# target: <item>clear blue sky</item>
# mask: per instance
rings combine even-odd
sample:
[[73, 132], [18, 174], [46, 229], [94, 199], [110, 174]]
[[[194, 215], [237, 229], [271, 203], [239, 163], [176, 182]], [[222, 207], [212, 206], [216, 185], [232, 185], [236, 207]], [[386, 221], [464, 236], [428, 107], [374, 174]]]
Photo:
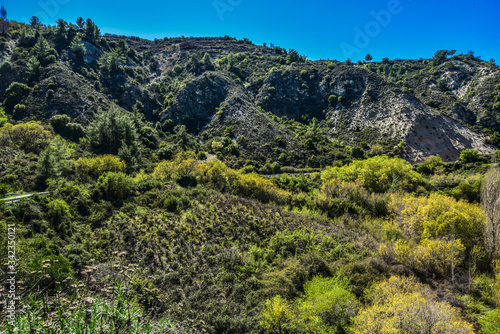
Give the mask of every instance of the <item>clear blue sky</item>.
[[348, 56], [353, 60], [363, 59], [368, 52], [378, 61], [383, 57], [396, 58], [430, 58], [437, 49], [456, 49], [460, 54], [472, 50], [485, 61], [493, 58], [500, 64], [500, 0], [379, 0], [368, 1], [354, 0], [311, 0], [307, 1], [237, 0], [119, 1], [37, 0], [0, 0], [7, 10], [9, 19], [23, 21], [34, 15], [38, 16], [44, 24], [54, 24], [59, 17], [69, 22], [75, 22], [77, 17], [91, 18], [103, 32], [137, 36], [149, 39], [180, 36], [222, 36], [227, 35], [241, 39], [247, 37], [256, 44], [271, 43], [288, 49], [293, 48], [310, 59], [332, 59], [345, 60]]

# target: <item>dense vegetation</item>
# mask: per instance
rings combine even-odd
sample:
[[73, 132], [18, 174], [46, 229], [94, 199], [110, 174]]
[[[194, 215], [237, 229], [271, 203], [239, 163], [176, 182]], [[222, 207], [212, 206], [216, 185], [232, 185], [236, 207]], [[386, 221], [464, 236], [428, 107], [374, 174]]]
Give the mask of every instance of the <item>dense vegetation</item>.
[[[42, 27], [34, 17], [29, 25], [10, 21], [10, 34], [2, 37], [2, 48], [13, 48], [10, 60], [1, 59], [0, 75], [16, 79], [0, 88], [3, 104], [0, 113], [0, 194], [48, 192], [14, 202], [0, 201], [0, 252], [2, 296], [9, 290], [8, 225], [15, 225], [17, 310], [14, 327], [9, 324], [6, 299], [0, 299], [0, 331], [8, 333], [469, 333], [498, 333], [500, 329], [500, 228], [499, 223], [500, 173], [497, 166], [498, 153], [485, 155], [473, 149], [464, 149], [456, 161], [447, 162], [435, 155], [413, 165], [400, 158], [406, 144], [372, 131], [358, 131], [359, 136], [347, 141], [348, 132], [333, 134], [319, 122], [323, 111], [299, 110], [296, 118], [272, 108], [287, 93], [271, 82], [287, 75], [286, 66], [300, 66], [305, 86], [314, 82], [313, 73], [349, 66], [384, 75], [406, 89], [418, 90], [425, 74], [448, 62], [449, 52], [438, 52], [432, 60], [341, 65], [336, 62], [309, 62], [293, 50], [255, 46], [248, 41], [221, 38], [225, 45], [206, 40], [214, 54], [199, 51], [189, 38], [147, 42], [147, 51], [134, 51], [144, 40], [101, 35], [93, 22], [79, 18], [75, 25], [59, 20], [56, 27]], [[269, 94], [262, 98], [262, 107], [251, 117], [274, 135], [259, 140], [239, 134], [241, 124], [213, 123], [201, 131], [195, 117], [191, 123], [182, 118], [191, 111], [179, 106], [185, 97], [178, 91], [198, 80], [216, 96], [227, 82], [240, 82], [212, 117], [223, 119], [235, 108], [250, 103], [236, 93], [241, 87], [264, 85]], [[150, 73], [160, 73], [158, 59], [149, 53], [156, 49], [176, 53], [179, 58], [167, 76], [151, 82]], [[329, 96], [323, 108], [349, 103], [350, 96]], [[475, 129], [489, 134], [494, 142], [496, 123], [491, 120]], [[86, 84], [64, 95], [61, 89], [71, 89], [83, 76]], [[459, 55], [465, 62], [482, 63], [471, 55]], [[217, 47], [230, 49], [226, 56], [214, 56]], [[136, 83], [136, 91], [124, 91], [131, 81]]]

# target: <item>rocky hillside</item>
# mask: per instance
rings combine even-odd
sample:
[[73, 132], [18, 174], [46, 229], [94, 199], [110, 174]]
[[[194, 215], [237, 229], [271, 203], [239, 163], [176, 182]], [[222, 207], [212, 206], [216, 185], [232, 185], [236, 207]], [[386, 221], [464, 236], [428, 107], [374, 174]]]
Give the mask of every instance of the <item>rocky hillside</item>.
[[500, 71], [494, 63], [483, 61], [471, 54], [452, 56], [452, 52], [437, 52], [433, 59], [421, 60], [384, 60], [380, 62], [351, 64], [334, 61], [310, 61], [293, 50], [255, 45], [248, 40], [237, 40], [228, 36], [220, 38], [178, 38], [150, 41], [134, 37], [100, 35], [88, 21], [86, 28], [59, 22], [55, 27], [30, 26], [10, 21], [10, 34], [1, 37], [0, 98], [7, 113], [16, 120], [37, 119], [47, 121], [55, 115], [64, 114], [70, 116], [72, 122], [86, 127], [99, 109], [106, 109], [115, 104], [128, 111], [142, 114], [143, 121], [158, 139], [150, 148], [154, 150], [160, 148], [162, 141], [178, 125], [185, 125], [187, 130], [209, 152], [236, 166], [277, 161], [282, 165], [320, 167], [337, 160], [366, 157], [380, 154], [399, 155], [415, 163], [430, 155], [439, 155], [446, 161], [456, 160], [462, 149], [471, 148], [490, 154], [500, 142], [500, 100]]

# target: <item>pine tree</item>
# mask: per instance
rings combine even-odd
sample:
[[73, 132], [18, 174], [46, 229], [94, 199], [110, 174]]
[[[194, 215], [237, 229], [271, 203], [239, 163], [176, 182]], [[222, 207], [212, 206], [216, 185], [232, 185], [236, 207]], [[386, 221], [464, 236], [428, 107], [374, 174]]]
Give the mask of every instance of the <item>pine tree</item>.
[[80, 37], [76, 36], [71, 43], [70, 47], [71, 53], [72, 51], [78, 61], [82, 62], [84, 60], [85, 52], [86, 54], [86, 49]]
[[208, 53], [205, 53], [203, 58], [203, 62], [207, 70], [214, 70], [214, 65], [210, 56]]
[[41, 24], [38, 18], [39, 17], [33, 16], [32, 16], [29, 22], [32, 27], [34, 28], [38, 28], [40, 25]]
[[5, 6], [1, 6], [0, 11], [0, 18], [5, 21], [7, 20], [7, 12], [5, 8], [3, 7]]

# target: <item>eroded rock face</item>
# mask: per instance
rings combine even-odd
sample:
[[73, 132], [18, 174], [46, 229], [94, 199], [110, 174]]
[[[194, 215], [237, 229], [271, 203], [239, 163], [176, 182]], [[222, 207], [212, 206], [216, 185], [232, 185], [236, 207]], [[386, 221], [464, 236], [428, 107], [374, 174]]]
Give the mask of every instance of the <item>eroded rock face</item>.
[[97, 61], [103, 53], [101, 50], [92, 44], [86, 41], [82, 41], [86, 49], [84, 60], [86, 64], [89, 64]]
[[225, 100], [234, 84], [225, 76], [213, 74], [207, 74], [207, 75], [199, 77], [187, 83], [179, 92], [175, 98], [172, 105], [165, 110], [161, 117], [161, 121], [168, 119], [173, 120], [175, 124], [180, 123], [186, 125], [189, 131], [197, 133], [209, 122], [221, 104]]

